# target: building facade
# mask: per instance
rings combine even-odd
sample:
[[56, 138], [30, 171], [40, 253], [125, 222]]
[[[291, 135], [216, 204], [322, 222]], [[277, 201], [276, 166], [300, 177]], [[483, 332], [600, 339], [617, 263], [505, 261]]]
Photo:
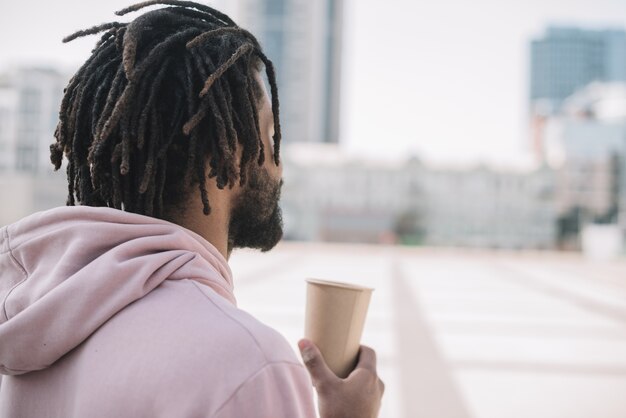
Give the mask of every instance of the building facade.
[[570, 247], [578, 247], [581, 229], [588, 224], [621, 224], [622, 230], [626, 230], [626, 83], [592, 83], [566, 99], [563, 103], [561, 112], [546, 119], [545, 129], [546, 147], [546, 162], [556, 171], [556, 201], [559, 220], [559, 237], [563, 245]]
[[0, 201], [7, 204], [0, 205], [0, 226], [14, 221], [27, 214], [65, 204], [67, 192], [67, 180], [64, 172], [53, 173], [53, 167], [50, 161], [49, 146], [54, 140], [53, 134], [57, 124], [59, 108], [64, 88], [70, 78], [55, 69], [31, 68], [13, 68], [0, 75]]
[[622, 30], [590, 30], [578, 28], [562, 27], [549, 27], [543, 37], [533, 40], [531, 44], [530, 79], [530, 95], [531, 105], [539, 101], [546, 107], [553, 111], [558, 110], [563, 101], [581, 88], [595, 81], [600, 82], [626, 82], [626, 32]]
[[336, 143], [339, 139], [340, 93], [342, 42], [343, 0], [323, 0], [315, 1], [293, 0], [240, 0], [238, 10], [238, 23], [255, 34], [261, 43], [266, 55], [275, 63], [281, 106], [281, 123], [285, 143], [294, 142], [323, 142]]
[[554, 172], [548, 168], [503, 171], [482, 167], [455, 169], [428, 166], [415, 159], [395, 162], [374, 162], [347, 158], [335, 147], [328, 145], [320, 146], [298, 145], [285, 148], [283, 156], [285, 167], [285, 183], [282, 202], [285, 224], [285, 236], [289, 239], [353, 242], [398, 243], [445, 246], [460, 246], [522, 249], [526, 248], [543, 249], [554, 248], [556, 241], [556, 212], [554, 198]]
[[508, 170], [496, 170], [484, 167], [476, 167], [469, 169], [458, 170], [442, 169], [426, 169], [420, 174], [424, 192], [423, 226], [425, 231], [425, 244], [436, 245], [512, 249], [553, 249], [556, 241], [556, 214], [554, 202], [554, 173], [547, 168], [520, 171]]
[[52, 170], [49, 155], [49, 146], [54, 140], [53, 135], [58, 119], [59, 106], [62, 98], [63, 90], [69, 78], [57, 70], [46, 68], [16, 68], [7, 71], [0, 78], [0, 171], [27, 173], [46, 173]]

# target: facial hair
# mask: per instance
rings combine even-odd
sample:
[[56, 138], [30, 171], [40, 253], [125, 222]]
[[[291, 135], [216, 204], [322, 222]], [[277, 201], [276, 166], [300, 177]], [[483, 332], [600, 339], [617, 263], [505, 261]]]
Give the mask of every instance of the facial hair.
[[283, 227], [282, 214], [279, 204], [282, 180], [273, 180], [265, 169], [258, 167], [253, 167], [239, 197], [235, 200], [229, 225], [228, 252], [235, 248], [247, 248], [258, 249], [264, 252], [271, 250], [280, 240], [283, 235]]

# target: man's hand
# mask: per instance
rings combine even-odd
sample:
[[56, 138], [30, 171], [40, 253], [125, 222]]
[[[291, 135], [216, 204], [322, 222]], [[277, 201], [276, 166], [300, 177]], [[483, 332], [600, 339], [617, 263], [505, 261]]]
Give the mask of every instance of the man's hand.
[[319, 409], [321, 418], [376, 418], [378, 415], [385, 387], [382, 381], [378, 376], [376, 370], [376, 354], [374, 350], [365, 346], [360, 347], [358, 363], [348, 377], [344, 379], [337, 377], [327, 366], [319, 350], [311, 341], [304, 339], [298, 343], [304, 363], [308, 370], [318, 394]]

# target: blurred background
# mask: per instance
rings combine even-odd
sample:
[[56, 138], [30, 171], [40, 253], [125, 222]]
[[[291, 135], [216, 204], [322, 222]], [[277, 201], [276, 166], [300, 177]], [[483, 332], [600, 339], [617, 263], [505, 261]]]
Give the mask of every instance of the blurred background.
[[[277, 68], [283, 130], [285, 240], [268, 255], [240, 250], [231, 259], [239, 305], [282, 332], [294, 347], [303, 330], [304, 277], [335, 279], [376, 287], [363, 341], [378, 350], [380, 373], [387, 385], [381, 418], [626, 417], [626, 263], [624, 241], [626, 230], [626, 0], [530, 0], [523, 2], [489, 0], [421, 2], [401, 0], [217, 0], [210, 3], [256, 34]], [[74, 31], [116, 19], [113, 12], [128, 5], [129, 1], [26, 0], [0, 3], [0, 227], [30, 213], [64, 204], [67, 189], [63, 172], [52, 173], [48, 150], [56, 124], [63, 87], [94, 46], [94, 36], [63, 45], [61, 39]]]

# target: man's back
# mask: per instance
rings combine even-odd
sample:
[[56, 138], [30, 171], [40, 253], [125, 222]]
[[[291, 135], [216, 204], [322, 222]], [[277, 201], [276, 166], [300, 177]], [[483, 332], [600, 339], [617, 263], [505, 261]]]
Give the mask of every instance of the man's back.
[[[39, 333], [38, 327], [47, 327], [55, 321], [53, 304], [50, 314], [35, 312], [31, 315], [29, 308], [56, 299], [56, 303], [75, 306], [74, 314], [84, 327], [95, 326], [85, 340], [64, 354], [49, 367], [24, 373], [7, 367], [19, 375], [5, 377], [0, 388], [0, 416], [117, 417], [171, 417], [271, 416], [308, 417], [314, 416], [310, 378], [283, 337], [236, 307], [231, 293], [223, 295], [229, 280], [215, 275], [216, 271], [229, 271], [218, 264], [210, 273], [200, 247], [211, 245], [205, 242], [194, 249], [194, 235], [179, 236], [177, 254], [164, 255], [172, 250], [165, 243], [160, 252], [149, 246], [141, 250], [138, 246], [148, 238], [132, 233], [124, 239], [115, 233], [117, 245], [107, 248], [103, 236], [88, 250], [85, 238], [77, 247], [85, 258], [79, 261], [77, 253], [67, 254], [63, 261], [42, 260], [32, 265], [20, 255], [38, 241], [46, 241], [47, 230], [63, 230], [68, 223], [77, 225], [64, 230], [69, 240], [73, 232], [114, 228], [117, 223], [127, 229], [140, 228], [142, 234], [152, 235], [167, 243], [184, 229], [162, 221], [141, 223], [148, 218], [109, 209], [66, 208], [45, 213], [25, 228], [14, 227], [3, 230], [7, 234], [18, 232], [13, 244], [7, 243], [5, 255], [26, 272], [26, 279], [6, 291], [5, 310], [22, 309], [0, 326], [0, 334], [12, 326], [12, 319], [18, 319], [15, 331]], [[78, 294], [73, 301], [59, 296], [72, 281], [82, 280], [82, 286], [101, 295], [97, 303], [82, 304]], [[116, 281], [126, 265], [134, 265], [135, 276], [128, 279], [135, 285], [101, 292], [89, 282]], [[76, 263], [68, 280], [62, 281], [45, 293], [34, 296], [57, 271], [63, 270], [70, 258]], [[144, 296], [131, 302], [98, 325], [119, 302], [119, 292], [130, 292], [130, 299], [161, 278], [165, 278]], [[94, 263], [101, 274], [81, 276], [81, 272]], [[50, 350], [71, 347], [61, 341], [50, 341]], [[69, 340], [73, 333], [71, 329], [66, 329], [57, 336]], [[39, 350], [46, 351], [46, 338], [39, 341]], [[43, 267], [52, 268], [48, 275], [37, 271]], [[24, 318], [30, 315], [37, 319], [30, 324]], [[133, 243], [128, 250], [118, 250], [128, 243]], [[19, 291], [30, 286], [31, 292]]]

